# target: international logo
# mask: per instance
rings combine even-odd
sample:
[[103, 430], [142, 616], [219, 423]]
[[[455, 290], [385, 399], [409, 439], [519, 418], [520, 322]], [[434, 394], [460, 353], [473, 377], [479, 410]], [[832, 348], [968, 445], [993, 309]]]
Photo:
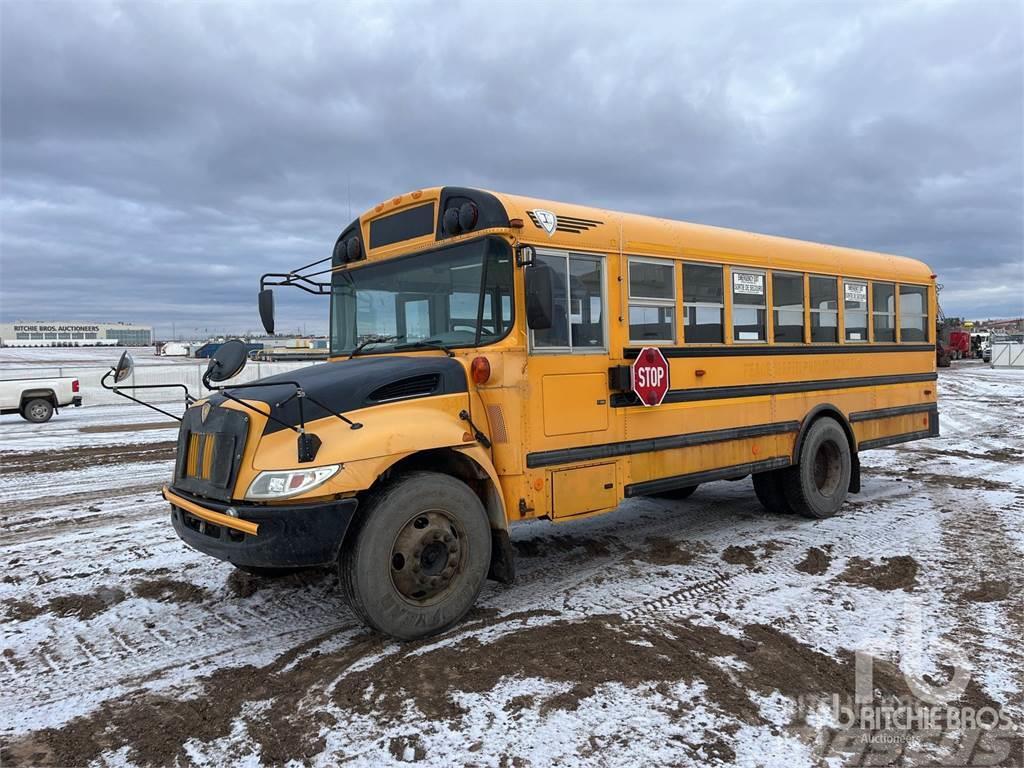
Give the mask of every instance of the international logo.
[[558, 219], [555, 213], [542, 209], [536, 209], [528, 212], [535, 223], [545, 231], [549, 237], [553, 236], [558, 224]]
[[201, 422], [205, 424], [210, 413], [211, 409], [211, 405], [208, 403], [204, 403], [201, 408], [200, 418], [201, 416]]

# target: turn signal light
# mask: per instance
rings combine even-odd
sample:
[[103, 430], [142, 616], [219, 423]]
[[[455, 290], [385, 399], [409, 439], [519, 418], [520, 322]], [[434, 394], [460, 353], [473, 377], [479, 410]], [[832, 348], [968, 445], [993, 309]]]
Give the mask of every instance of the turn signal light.
[[482, 356], [478, 356], [472, 360], [470, 369], [472, 378], [475, 383], [479, 385], [486, 383], [490, 379], [491, 369], [490, 364], [487, 358]]

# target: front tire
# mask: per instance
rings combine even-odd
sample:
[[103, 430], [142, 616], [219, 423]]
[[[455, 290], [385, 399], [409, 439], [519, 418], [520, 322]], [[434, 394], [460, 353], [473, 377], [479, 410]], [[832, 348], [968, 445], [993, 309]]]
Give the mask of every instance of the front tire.
[[23, 407], [22, 412], [23, 418], [34, 423], [45, 423], [52, 417], [54, 410], [53, 404], [47, 400], [39, 398], [28, 401]]
[[478, 497], [468, 486], [453, 477], [433, 472], [413, 472], [399, 478], [372, 495], [365, 504], [356, 527], [345, 542], [339, 564], [340, 583], [354, 611], [376, 630], [405, 641], [439, 633], [457, 623], [474, 604], [486, 579], [491, 557], [491, 532], [486, 513]]
[[786, 500], [795, 512], [804, 516], [819, 519], [831, 517], [836, 514], [847, 496], [852, 470], [851, 449], [844, 430], [836, 420], [829, 417], [822, 417], [811, 425], [804, 439], [797, 466], [784, 470], [782, 486]]

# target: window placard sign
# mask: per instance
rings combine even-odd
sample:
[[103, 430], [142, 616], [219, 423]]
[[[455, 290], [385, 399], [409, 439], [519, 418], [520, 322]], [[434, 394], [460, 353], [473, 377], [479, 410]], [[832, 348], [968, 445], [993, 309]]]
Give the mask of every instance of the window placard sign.
[[849, 302], [863, 303], [867, 303], [867, 285], [864, 283], [845, 283], [845, 300]]
[[750, 273], [733, 271], [734, 294], [764, 295], [764, 275], [757, 273]]

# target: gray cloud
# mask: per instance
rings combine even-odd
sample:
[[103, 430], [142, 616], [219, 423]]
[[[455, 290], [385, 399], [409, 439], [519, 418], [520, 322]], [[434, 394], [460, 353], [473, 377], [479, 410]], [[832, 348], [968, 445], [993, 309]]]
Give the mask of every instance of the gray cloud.
[[[256, 276], [326, 256], [337, 234], [354, 215], [397, 192], [438, 184], [472, 185], [903, 254], [926, 260], [941, 276], [945, 312], [980, 317], [1024, 314], [1024, 151], [1024, 14], [1018, 2], [859, 4], [774, 2], [667, 5], [422, 4], [69, 2], [10, 0], [0, 5], [2, 251], [0, 314], [5, 320], [49, 316], [151, 321], [159, 331], [254, 328]], [[326, 329], [326, 303], [282, 294], [281, 315], [287, 325]]]

